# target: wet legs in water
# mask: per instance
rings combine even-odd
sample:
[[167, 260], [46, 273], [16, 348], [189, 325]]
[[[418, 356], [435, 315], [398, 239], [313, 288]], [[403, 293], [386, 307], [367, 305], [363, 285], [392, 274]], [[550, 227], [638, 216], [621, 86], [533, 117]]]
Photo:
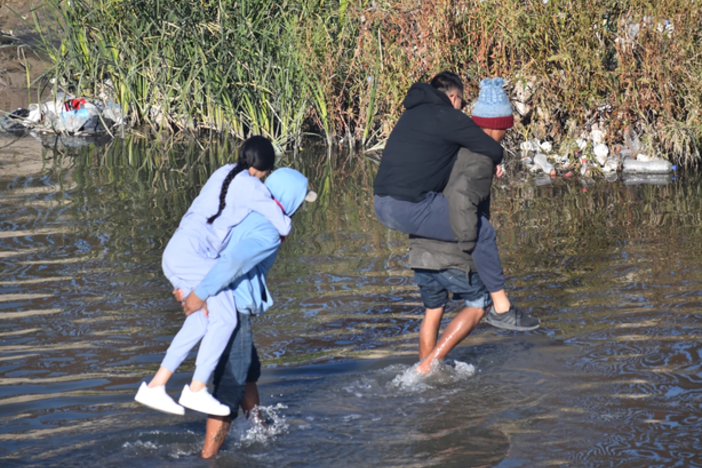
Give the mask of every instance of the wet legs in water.
[[[210, 458], [216, 455], [220, 449], [230, 428], [233, 419], [232, 415], [223, 417], [209, 415], [206, 424], [206, 431], [205, 440], [201, 454], [201, 458]], [[254, 408], [260, 404], [260, 399], [256, 382], [246, 382], [244, 397], [241, 403], [241, 407], [247, 418], [251, 416], [252, 411], [258, 411]]]
[[426, 309], [424, 318], [420, 327], [419, 357], [421, 361], [417, 369], [419, 373], [425, 375], [429, 373], [432, 361], [436, 359], [443, 360], [450, 351], [472, 332], [485, 313], [484, 309], [469, 307], [464, 307], [448, 325], [437, 343], [439, 329], [444, 307], [432, 309]]

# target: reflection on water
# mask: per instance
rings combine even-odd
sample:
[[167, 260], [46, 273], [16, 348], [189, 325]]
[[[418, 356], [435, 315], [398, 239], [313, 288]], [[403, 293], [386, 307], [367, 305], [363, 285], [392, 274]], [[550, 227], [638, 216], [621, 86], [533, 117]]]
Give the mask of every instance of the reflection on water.
[[[411, 379], [423, 309], [407, 263], [405, 238], [378, 225], [372, 211], [373, 164], [338, 156], [306, 156], [307, 162], [282, 160], [306, 173], [321, 196], [318, 203], [303, 208], [270, 276], [276, 306], [255, 322], [257, 346], [266, 366], [260, 388], [268, 426], [238, 420], [215, 466], [477, 466], [701, 466], [702, 332], [698, 319], [702, 297], [700, 261], [702, 187], [697, 176], [642, 183], [598, 181], [587, 185], [561, 179], [542, 184], [513, 175], [494, 186], [493, 215], [512, 298], [542, 319], [541, 330], [519, 334], [480, 325], [432, 381]], [[229, 157], [233, 146], [226, 143], [155, 143], [137, 139], [119, 140], [104, 146], [43, 142], [0, 139], [0, 458], [3, 466], [211, 466], [197, 458], [203, 434], [203, 417], [191, 412], [181, 419], [152, 412], [132, 403], [137, 384], [157, 367], [182, 318], [160, 269], [160, 253], [185, 210], [209, 174]], [[173, 380], [173, 393], [188, 380], [194, 364], [189, 359]]]

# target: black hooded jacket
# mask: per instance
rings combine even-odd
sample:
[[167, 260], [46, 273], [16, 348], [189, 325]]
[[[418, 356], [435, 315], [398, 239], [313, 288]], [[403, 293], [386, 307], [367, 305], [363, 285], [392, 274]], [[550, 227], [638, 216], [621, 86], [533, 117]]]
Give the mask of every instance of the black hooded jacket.
[[426, 83], [415, 83], [410, 89], [403, 103], [406, 109], [389, 136], [374, 183], [374, 194], [381, 196], [391, 196], [396, 199], [413, 202], [420, 202], [429, 191], [442, 192], [448, 182], [459, 148], [464, 147], [476, 153], [488, 156], [496, 165], [502, 162], [503, 148], [475, 124], [472, 119], [462, 112], [453, 108], [447, 95]]

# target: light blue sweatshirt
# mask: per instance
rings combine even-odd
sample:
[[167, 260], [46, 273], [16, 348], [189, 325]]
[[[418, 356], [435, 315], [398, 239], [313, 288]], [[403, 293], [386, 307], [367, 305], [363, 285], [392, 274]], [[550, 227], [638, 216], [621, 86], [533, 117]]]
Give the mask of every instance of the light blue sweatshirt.
[[[266, 276], [276, 257], [281, 241], [278, 231], [268, 219], [257, 212], [253, 212], [232, 229], [228, 241], [221, 251], [218, 261], [195, 289], [195, 295], [204, 300], [228, 287], [233, 288], [237, 311], [257, 316], [265, 311], [274, 303], [266, 285]], [[298, 171], [287, 168], [282, 168], [273, 172], [267, 179], [265, 184], [275, 199], [279, 201], [288, 216], [292, 215], [299, 207], [307, 194], [307, 179]]]
[[232, 180], [225, 198], [225, 208], [217, 219], [211, 224], [207, 224], [207, 219], [218, 212], [220, 194], [224, 180], [235, 165], [229, 164], [217, 169], [208, 180], [182, 219], [179, 228], [187, 231], [190, 238], [196, 240], [203, 254], [213, 258], [219, 254], [231, 235], [231, 229], [243, 221], [250, 212], [257, 212], [268, 218], [282, 237], [288, 235], [292, 226], [290, 218], [286, 216], [272, 198], [269, 190], [258, 178], [251, 176], [247, 170], [241, 172]]

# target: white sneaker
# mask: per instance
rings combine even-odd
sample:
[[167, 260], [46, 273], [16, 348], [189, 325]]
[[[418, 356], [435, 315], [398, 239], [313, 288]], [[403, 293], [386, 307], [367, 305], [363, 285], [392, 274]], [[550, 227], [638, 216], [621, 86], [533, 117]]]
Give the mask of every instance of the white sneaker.
[[170, 414], [179, 415], [184, 415], [185, 411], [183, 407], [175, 402], [165, 391], [165, 386], [160, 386], [151, 388], [143, 381], [135, 397], [135, 401], [153, 409]]
[[179, 401], [180, 405], [195, 411], [201, 412], [209, 415], [222, 416], [228, 416], [230, 413], [230, 408], [227, 406], [222, 404], [217, 400], [208, 392], [206, 387], [197, 392], [190, 391], [189, 385], [185, 385]]

